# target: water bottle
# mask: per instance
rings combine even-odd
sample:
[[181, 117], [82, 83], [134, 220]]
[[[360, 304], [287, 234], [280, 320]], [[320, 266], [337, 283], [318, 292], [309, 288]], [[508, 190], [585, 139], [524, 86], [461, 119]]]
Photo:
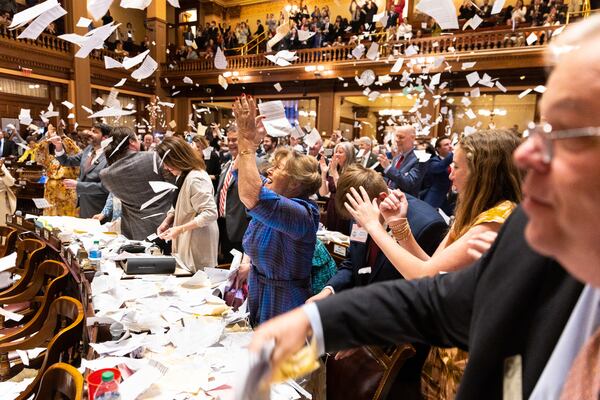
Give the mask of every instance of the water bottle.
[[100, 267], [100, 261], [102, 257], [100, 248], [99, 247], [99, 241], [94, 241], [92, 246], [89, 252], [89, 256], [88, 258], [90, 262], [90, 264], [96, 268]]
[[119, 386], [114, 377], [114, 373], [111, 371], [106, 371], [102, 373], [102, 381], [95, 393], [94, 400], [121, 400], [121, 396], [119, 392]]

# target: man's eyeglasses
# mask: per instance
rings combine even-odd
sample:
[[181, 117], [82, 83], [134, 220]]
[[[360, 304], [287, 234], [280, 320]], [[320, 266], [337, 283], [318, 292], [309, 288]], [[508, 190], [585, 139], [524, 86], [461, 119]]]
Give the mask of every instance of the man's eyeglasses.
[[553, 144], [554, 140], [569, 139], [587, 137], [600, 137], [600, 127], [591, 127], [562, 130], [553, 130], [551, 124], [538, 124], [530, 123], [524, 133], [524, 138], [530, 138], [540, 144], [540, 148], [542, 149], [544, 162], [549, 164], [552, 160], [553, 156]]

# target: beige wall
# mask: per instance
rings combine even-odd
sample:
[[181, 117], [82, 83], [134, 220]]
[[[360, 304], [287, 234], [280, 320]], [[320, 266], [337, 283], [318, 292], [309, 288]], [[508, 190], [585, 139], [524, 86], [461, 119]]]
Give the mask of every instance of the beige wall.
[[127, 28], [126, 26], [129, 21], [132, 25], [134, 30], [134, 41], [139, 44], [144, 38], [145, 34], [144, 21], [146, 13], [144, 10], [130, 9], [125, 9], [120, 7], [118, 2], [114, 2], [110, 9], [111, 15], [116, 22], [122, 24], [120, 28], [121, 32], [126, 36]]

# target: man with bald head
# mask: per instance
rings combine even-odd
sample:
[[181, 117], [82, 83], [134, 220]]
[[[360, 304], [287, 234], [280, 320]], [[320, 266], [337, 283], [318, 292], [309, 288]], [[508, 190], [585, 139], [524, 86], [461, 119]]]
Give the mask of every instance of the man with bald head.
[[409, 125], [404, 125], [395, 129], [395, 138], [398, 154], [391, 161], [384, 155], [379, 155], [378, 160], [381, 166], [384, 170], [384, 176], [388, 182], [388, 186], [392, 189], [399, 189], [406, 193], [411, 194], [417, 198], [426, 169], [426, 164], [419, 162], [414, 152], [414, 145], [416, 134], [415, 128]]
[[[597, 400], [600, 396], [600, 221], [598, 209], [600, 202], [600, 98], [600, 16], [594, 16], [568, 28], [552, 42], [550, 49], [558, 58], [540, 105], [541, 125], [532, 125], [526, 133], [528, 137], [514, 154], [516, 164], [527, 172], [523, 185], [524, 200], [504, 225], [497, 239], [487, 253], [470, 267], [460, 271], [412, 281], [396, 281], [343, 292], [270, 320], [256, 330], [250, 349], [254, 351], [268, 340], [275, 339], [274, 364], [283, 360], [303, 346], [309, 333], [313, 335], [321, 353], [370, 344], [384, 345], [414, 341], [446, 347], [457, 347], [469, 351], [469, 360], [455, 399]], [[472, 241], [473, 250], [481, 252], [487, 247], [480, 239]]]

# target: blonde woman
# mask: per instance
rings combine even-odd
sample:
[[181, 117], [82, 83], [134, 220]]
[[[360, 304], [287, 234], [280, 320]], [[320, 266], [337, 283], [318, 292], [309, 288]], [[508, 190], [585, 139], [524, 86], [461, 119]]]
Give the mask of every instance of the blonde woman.
[[[450, 176], [458, 197], [454, 223], [434, 254], [430, 258], [419, 246], [412, 234], [406, 218], [408, 203], [402, 191], [394, 191], [379, 206], [370, 200], [363, 189], [352, 189], [345, 206], [357, 222], [365, 229], [396, 268], [408, 280], [461, 269], [470, 264], [475, 256], [471, 248], [474, 241], [491, 242], [521, 198], [521, 174], [512, 161], [512, 154], [520, 143], [520, 139], [511, 131], [503, 130], [479, 131], [463, 138], [456, 148]], [[459, 350], [433, 348], [424, 369], [424, 386], [427, 398], [436, 399], [453, 398], [466, 363], [467, 354]], [[380, 214], [393, 233], [391, 237], [380, 222]]]

